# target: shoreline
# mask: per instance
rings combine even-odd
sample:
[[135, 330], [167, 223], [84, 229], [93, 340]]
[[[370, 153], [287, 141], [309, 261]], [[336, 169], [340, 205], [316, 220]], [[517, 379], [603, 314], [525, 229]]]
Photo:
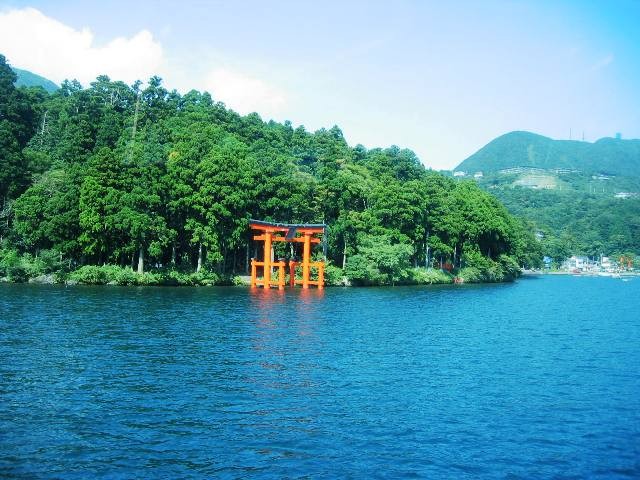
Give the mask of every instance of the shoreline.
[[[173, 271], [167, 272], [146, 272], [142, 274], [125, 270], [125, 275], [118, 277], [104, 275], [81, 278], [72, 274], [61, 275], [52, 273], [23, 278], [18, 280], [5, 277], [0, 277], [0, 284], [62, 285], [67, 286], [105, 286], [138, 287], [152, 286], [157, 287], [228, 287], [232, 286], [250, 288], [250, 275], [231, 275], [223, 276], [210, 272], [203, 272], [181, 273]], [[640, 272], [602, 273], [559, 271], [540, 271], [522, 270], [514, 277], [495, 278], [489, 277], [485, 271], [482, 275], [471, 278], [464, 278], [459, 271], [455, 274], [437, 269], [420, 269], [420, 273], [428, 275], [423, 277], [413, 276], [394, 282], [376, 284], [364, 282], [350, 281], [347, 277], [335, 278], [326, 282], [323, 288], [350, 287], [356, 288], [367, 287], [426, 286], [433, 285], [476, 285], [505, 283], [513, 283], [519, 278], [532, 278], [550, 275], [555, 276], [596, 277], [611, 278], [630, 278], [640, 276]]]
[[521, 276], [533, 276], [556, 275], [561, 275], [581, 277], [596, 277], [609, 278], [632, 277], [640, 276], [640, 272], [636, 271], [630, 271], [614, 273], [604, 272], [581, 272], [559, 271], [550, 271], [546, 272], [523, 272]]
[[[217, 283], [213, 282], [197, 284], [159, 282], [149, 283], [119, 283], [114, 281], [83, 282], [70, 279], [54, 279], [52, 275], [42, 275], [37, 277], [30, 278], [25, 281], [15, 281], [5, 278], [0, 278], [0, 285], [5, 284], [16, 285], [20, 284], [29, 285], [55, 285], [71, 287], [78, 286], [115, 287], [174, 287], [179, 288], [228, 287], [251, 288], [249, 275], [236, 276], [231, 279]], [[464, 281], [460, 277], [452, 276], [445, 281], [414, 281], [408, 280], [385, 284], [376, 284], [356, 283], [349, 281], [346, 277], [337, 283], [326, 283], [323, 288], [362, 288], [420, 286], [452, 286], [514, 283], [519, 277], [497, 281]]]

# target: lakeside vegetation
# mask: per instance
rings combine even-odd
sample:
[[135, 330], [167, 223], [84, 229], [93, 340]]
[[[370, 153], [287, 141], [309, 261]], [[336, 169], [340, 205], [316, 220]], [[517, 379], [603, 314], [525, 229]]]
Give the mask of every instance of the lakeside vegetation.
[[[234, 283], [237, 275], [244, 274], [255, 251], [248, 226], [249, 217], [290, 223], [321, 222], [329, 224], [327, 281], [331, 284], [378, 285], [413, 283], [449, 283], [456, 276], [467, 281], [502, 281], [516, 278], [521, 268], [540, 267], [541, 250], [530, 226], [511, 215], [495, 197], [479, 188], [473, 181], [458, 182], [425, 168], [411, 150], [396, 147], [367, 149], [362, 146], [349, 147], [338, 127], [309, 132], [288, 122], [263, 121], [256, 113], [242, 117], [206, 93], [166, 91], [159, 77], [152, 77], [144, 89], [139, 81], [130, 86], [102, 75], [86, 89], [75, 81], [65, 81], [53, 94], [36, 87], [15, 88], [15, 73], [0, 55], [0, 278], [15, 282], [45, 276], [50, 280], [89, 283], [197, 285]], [[276, 245], [276, 255], [285, 254], [286, 245]]]

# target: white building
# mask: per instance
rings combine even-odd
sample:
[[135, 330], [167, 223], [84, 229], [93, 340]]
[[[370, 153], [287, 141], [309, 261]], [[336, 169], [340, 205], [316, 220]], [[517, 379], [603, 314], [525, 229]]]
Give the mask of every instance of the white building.
[[625, 199], [632, 198], [638, 196], [638, 193], [632, 192], [619, 192], [615, 194], [615, 198]]
[[564, 268], [568, 270], [572, 270], [583, 271], [590, 269], [592, 265], [588, 258], [584, 256], [578, 256], [574, 255], [565, 261]]

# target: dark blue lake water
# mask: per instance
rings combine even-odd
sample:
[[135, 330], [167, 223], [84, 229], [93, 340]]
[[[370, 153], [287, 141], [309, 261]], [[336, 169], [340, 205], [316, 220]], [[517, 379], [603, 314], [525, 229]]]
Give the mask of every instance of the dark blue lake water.
[[157, 288], [0, 286], [0, 476], [32, 478], [280, 478], [407, 477], [448, 478], [640, 478], [640, 279], [545, 277], [501, 285], [425, 288], [415, 287], [252, 292], [243, 288]]

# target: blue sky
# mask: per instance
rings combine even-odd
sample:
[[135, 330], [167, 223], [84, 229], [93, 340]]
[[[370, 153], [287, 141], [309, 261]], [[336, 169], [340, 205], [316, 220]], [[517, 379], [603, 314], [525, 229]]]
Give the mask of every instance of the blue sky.
[[368, 147], [396, 145], [413, 149], [427, 166], [437, 169], [451, 168], [498, 135], [514, 130], [527, 130], [557, 138], [583, 138], [589, 141], [621, 132], [624, 138], [640, 138], [640, 2], [432, 2], [428, 1], [274, 2], [139, 1], [135, 2], [0, 1], [0, 50], [13, 65], [34, 71], [57, 81], [75, 76], [85, 85], [100, 72], [129, 82], [158, 72], [168, 88], [205, 90], [241, 113], [256, 111], [266, 119], [289, 120], [310, 130], [338, 124], [351, 144], [361, 143]]

